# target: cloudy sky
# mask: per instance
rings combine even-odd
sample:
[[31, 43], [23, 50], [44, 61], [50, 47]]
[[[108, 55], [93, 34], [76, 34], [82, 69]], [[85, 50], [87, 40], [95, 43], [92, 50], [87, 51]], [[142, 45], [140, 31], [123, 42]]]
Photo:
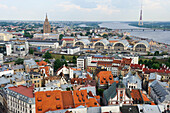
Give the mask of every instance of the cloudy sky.
[[[49, 20], [62, 21], [136, 21], [139, 19], [139, 15], [141, 0], [0, 0], [0, 20], [44, 20], [46, 11], [48, 14]], [[144, 21], [170, 21], [170, 0], [143, 0], [143, 17]]]

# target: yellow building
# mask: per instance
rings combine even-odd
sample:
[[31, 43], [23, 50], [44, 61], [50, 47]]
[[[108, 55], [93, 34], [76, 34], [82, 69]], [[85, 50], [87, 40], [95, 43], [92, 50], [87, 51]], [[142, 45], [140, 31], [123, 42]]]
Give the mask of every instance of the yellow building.
[[34, 87], [41, 87], [42, 85], [42, 78], [40, 74], [35, 72], [31, 72], [30, 75], [30, 77], [32, 85], [34, 85]]
[[3, 41], [9, 41], [12, 37], [13, 39], [13, 35], [11, 33], [5, 32], [0, 32], [0, 40]]

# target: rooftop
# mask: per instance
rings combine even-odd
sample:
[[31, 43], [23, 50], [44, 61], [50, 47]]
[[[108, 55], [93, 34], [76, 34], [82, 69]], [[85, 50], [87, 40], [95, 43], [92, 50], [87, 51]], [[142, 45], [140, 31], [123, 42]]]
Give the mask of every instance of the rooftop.
[[29, 87], [21, 85], [17, 86], [11, 87], [8, 88], [13, 91], [28, 97], [30, 98], [34, 98], [33, 91], [34, 87], [33, 89], [33, 86]]

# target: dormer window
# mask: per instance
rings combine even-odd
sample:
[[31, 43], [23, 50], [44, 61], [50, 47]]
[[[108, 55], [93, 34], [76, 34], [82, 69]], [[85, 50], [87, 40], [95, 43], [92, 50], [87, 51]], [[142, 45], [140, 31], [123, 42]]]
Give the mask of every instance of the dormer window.
[[56, 96], [56, 100], [60, 100], [59, 96]]
[[79, 100], [78, 98], [79, 102], [81, 102], [80, 98]]
[[47, 93], [46, 96], [49, 97], [51, 96], [50, 93]]
[[42, 107], [38, 107], [38, 111], [42, 111]]
[[57, 109], [61, 109], [61, 106], [59, 105], [56, 106]]
[[39, 97], [37, 100], [39, 101], [37, 102], [41, 102], [42, 100], [43, 99]]
[[83, 102], [85, 102], [85, 100], [86, 99], [82, 98]]

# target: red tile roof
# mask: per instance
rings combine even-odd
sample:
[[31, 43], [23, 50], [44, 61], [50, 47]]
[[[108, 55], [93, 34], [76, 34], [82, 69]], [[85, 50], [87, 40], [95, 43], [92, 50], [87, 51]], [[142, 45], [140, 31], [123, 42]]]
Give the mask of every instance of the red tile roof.
[[40, 67], [40, 71], [41, 69], [45, 69], [45, 73], [47, 76], [51, 76], [49, 74], [50, 67], [48, 66], [44, 67]]
[[156, 72], [161, 73], [170, 73], [170, 68], [169, 70], [163, 69], [155, 69], [143, 68], [144, 73], [152, 73]]
[[84, 104], [89, 102], [89, 101], [87, 93], [87, 90], [83, 90], [79, 91], [80, 90], [76, 90], [74, 91], [73, 92], [73, 96], [75, 107], [77, 107], [81, 105], [86, 105]]
[[143, 69], [145, 65], [143, 64], [132, 64], [129, 66], [133, 69]]
[[114, 59], [114, 57], [100, 57], [92, 56], [92, 58], [105, 59]]
[[32, 86], [29, 87], [21, 85], [16, 86], [18, 87], [9, 87], [9, 89], [23, 95], [29, 97], [30, 98], [34, 98], [33, 91], [34, 87]]
[[68, 39], [62, 39], [63, 42], [63, 40], [68, 41], [73, 41], [75, 39], [71, 39], [67, 38]]
[[144, 102], [149, 102], [150, 101], [151, 103], [151, 105], [157, 105], [146, 97], [148, 96], [146, 96], [141, 90], [141, 92], [143, 99]]
[[65, 108], [63, 106], [63, 102], [62, 95], [60, 90], [56, 90], [54, 91], [36, 92], [35, 95], [36, 109], [36, 113], [42, 113], [46, 112], [50, 110], [53, 111]]
[[100, 66], [111, 67], [112, 66], [112, 62], [102, 61], [98, 61], [97, 65]]
[[74, 104], [73, 100], [72, 91], [62, 91], [63, 105], [64, 109], [73, 108], [74, 108]]
[[121, 64], [122, 61], [120, 60], [113, 60], [113, 62], [111, 63]]
[[88, 103], [85, 105], [88, 107], [99, 107], [100, 106], [95, 98], [90, 98]]
[[134, 101], [135, 100], [142, 100], [141, 93], [140, 95], [140, 90], [138, 89], [132, 89], [131, 94], [131, 95]]
[[122, 61], [124, 62], [121, 62], [127, 65], [130, 65], [132, 60], [132, 59], [123, 58]]
[[36, 61], [37, 65], [42, 66], [46, 66], [47, 64], [47, 62], [46, 62], [42, 60], [43, 61], [37, 62]]
[[101, 85], [105, 85], [109, 83], [111, 84], [115, 82], [119, 82], [118, 81], [114, 81], [113, 76], [111, 71], [100, 71], [97, 75], [97, 76], [100, 81], [99, 80], [100, 84]]

